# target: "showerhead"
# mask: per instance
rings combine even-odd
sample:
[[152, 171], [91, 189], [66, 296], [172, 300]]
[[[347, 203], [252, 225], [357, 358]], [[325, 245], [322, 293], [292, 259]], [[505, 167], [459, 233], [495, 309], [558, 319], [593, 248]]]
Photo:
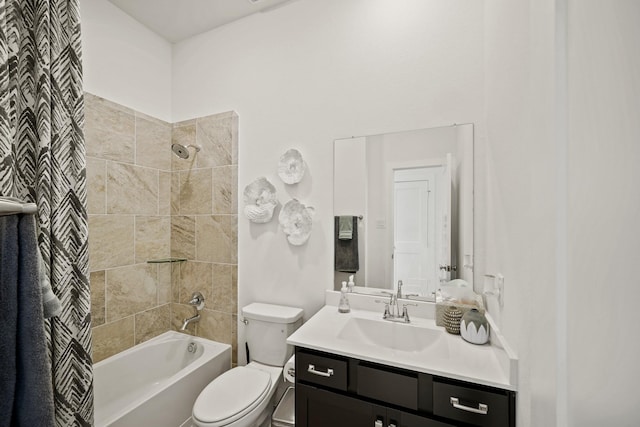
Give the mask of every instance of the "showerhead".
[[189, 152], [189, 147], [191, 147], [195, 148], [195, 151], [198, 152], [200, 151], [200, 147], [198, 145], [194, 145], [190, 144], [186, 146], [177, 143], [173, 143], [171, 147], [172, 150], [174, 154], [175, 154], [182, 159], [188, 159], [190, 155]]

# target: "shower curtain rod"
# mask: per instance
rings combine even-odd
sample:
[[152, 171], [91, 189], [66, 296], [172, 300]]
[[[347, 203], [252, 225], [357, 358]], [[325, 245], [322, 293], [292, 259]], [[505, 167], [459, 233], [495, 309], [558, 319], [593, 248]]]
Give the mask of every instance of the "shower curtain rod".
[[0, 216], [7, 215], [17, 214], [22, 213], [32, 214], [37, 212], [37, 205], [34, 203], [26, 203], [17, 198], [0, 196]]

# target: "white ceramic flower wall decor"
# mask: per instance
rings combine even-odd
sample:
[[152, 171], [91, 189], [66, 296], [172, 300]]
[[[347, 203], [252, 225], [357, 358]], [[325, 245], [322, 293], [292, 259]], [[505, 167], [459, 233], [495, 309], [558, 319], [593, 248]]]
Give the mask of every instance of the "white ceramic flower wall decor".
[[272, 220], [274, 210], [278, 203], [275, 186], [264, 177], [259, 177], [244, 188], [244, 214], [251, 222], [258, 223], [266, 223]]
[[278, 174], [284, 183], [289, 184], [295, 184], [301, 181], [305, 172], [305, 164], [301, 154], [297, 149], [288, 149], [280, 158], [278, 164]]
[[315, 213], [314, 208], [306, 206], [294, 198], [285, 204], [279, 215], [279, 222], [283, 229], [289, 243], [295, 246], [303, 245], [308, 239], [312, 230], [312, 219]]

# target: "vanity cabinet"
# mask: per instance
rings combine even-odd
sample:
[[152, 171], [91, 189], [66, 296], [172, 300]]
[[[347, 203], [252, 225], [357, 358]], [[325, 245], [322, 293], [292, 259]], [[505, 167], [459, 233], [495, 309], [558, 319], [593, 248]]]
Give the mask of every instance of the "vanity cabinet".
[[515, 427], [515, 392], [392, 367], [303, 348], [296, 347], [296, 427], [433, 427], [470, 426]]
[[322, 388], [310, 386], [300, 383], [296, 383], [296, 427], [386, 427], [390, 426], [401, 427], [450, 427], [454, 425], [437, 421], [426, 417], [395, 409], [391, 407], [374, 404], [368, 401], [329, 391]]

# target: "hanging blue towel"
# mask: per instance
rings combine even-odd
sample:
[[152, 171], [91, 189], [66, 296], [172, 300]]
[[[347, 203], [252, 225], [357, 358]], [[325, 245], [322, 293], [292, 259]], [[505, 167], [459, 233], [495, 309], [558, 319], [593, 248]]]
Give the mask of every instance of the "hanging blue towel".
[[38, 250], [35, 232], [35, 219], [33, 215], [18, 214], [0, 217], [0, 324], [0, 396], [0, 427], [19, 426], [39, 426], [48, 427], [54, 425], [54, 410], [50, 363], [47, 351], [41, 289], [38, 277]]
[[14, 403], [16, 380], [16, 342], [18, 310], [17, 302], [18, 280], [18, 265], [17, 261], [18, 247], [18, 237], [17, 232], [19, 219], [17, 215], [0, 216], [0, 325], [3, 325], [0, 329], [0, 415], [0, 426], [9, 426]]

